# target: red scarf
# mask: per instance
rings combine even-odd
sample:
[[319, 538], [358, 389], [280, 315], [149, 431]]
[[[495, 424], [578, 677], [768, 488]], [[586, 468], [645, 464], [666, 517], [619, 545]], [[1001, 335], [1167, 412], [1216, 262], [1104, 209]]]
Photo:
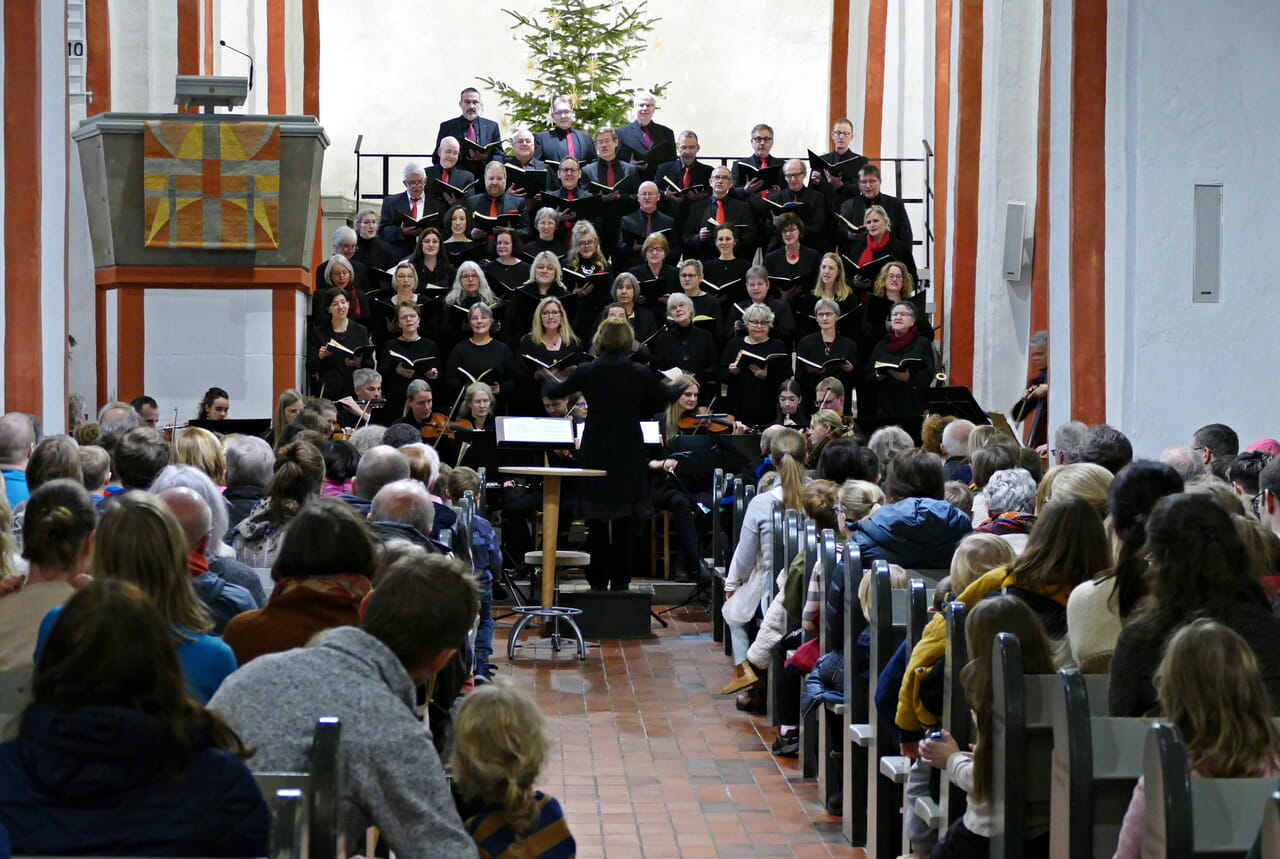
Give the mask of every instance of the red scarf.
[[198, 577], [209, 571], [209, 565], [206, 556], [201, 552], [194, 550], [187, 554], [187, 568], [192, 578]]
[[917, 335], [917, 326], [914, 324], [900, 336], [895, 335], [892, 330], [888, 332], [885, 343], [886, 350], [893, 354], [897, 354], [903, 351], [913, 342]]
[[277, 581], [271, 596], [273, 600], [296, 589], [304, 589], [318, 592], [334, 598], [335, 600], [349, 602], [353, 610], [357, 610], [363, 599], [372, 589], [371, 583], [367, 577], [357, 574], [334, 574], [322, 576], [301, 576], [284, 578]]
[[881, 241], [877, 243], [868, 232], [866, 239], [866, 245], [857, 262], [860, 267], [870, 262], [875, 258], [877, 253], [885, 248], [889, 242], [890, 238], [890, 232], [886, 230]]

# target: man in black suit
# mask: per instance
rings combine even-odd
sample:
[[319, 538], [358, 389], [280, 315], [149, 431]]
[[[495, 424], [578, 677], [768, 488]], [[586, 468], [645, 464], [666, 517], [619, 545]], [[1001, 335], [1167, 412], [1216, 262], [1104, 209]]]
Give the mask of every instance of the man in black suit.
[[[461, 110], [461, 115], [441, 123], [438, 131], [436, 144], [438, 149], [441, 142], [445, 137], [452, 137], [458, 140], [466, 139], [483, 146], [498, 142], [500, 138], [499, 128], [496, 122], [479, 116], [483, 108], [479, 91], [472, 87], [468, 87], [461, 92], [459, 105]], [[474, 175], [480, 173], [484, 162], [464, 162], [464, 166]], [[494, 148], [492, 159], [499, 160], [503, 157], [499, 146]]]
[[426, 173], [418, 163], [410, 162], [404, 168], [402, 176], [405, 192], [384, 198], [379, 220], [379, 235], [395, 249], [401, 259], [411, 255], [416, 238], [421, 231], [418, 227], [402, 226], [399, 221], [399, 215], [410, 215], [415, 221], [427, 216], [429, 203], [425, 195]]
[[[779, 160], [770, 155], [774, 142], [774, 132], [771, 126], [762, 123], [754, 126], [751, 132], [751, 142], [753, 154], [747, 158], [740, 160], [756, 168], [763, 168], [776, 165]], [[733, 170], [734, 197], [747, 198], [758, 194], [766, 197], [773, 191], [779, 190], [780, 186], [765, 188], [759, 179], [747, 181], [744, 171], [739, 170], [736, 163]]]
[[684, 227], [684, 243], [686, 258], [709, 259], [718, 256], [714, 246], [714, 234], [711, 222], [732, 224], [739, 234], [736, 255], [749, 259], [755, 248], [755, 219], [749, 205], [740, 199], [736, 199], [729, 194], [732, 183], [732, 176], [728, 167], [718, 165], [711, 173], [711, 194], [702, 205], [691, 208], [691, 217]]
[[[460, 144], [454, 137], [448, 136], [440, 141], [435, 154], [433, 166], [425, 170], [429, 185], [433, 178], [445, 184], [467, 191], [467, 186], [475, 182], [475, 175], [470, 171], [459, 166]], [[432, 193], [428, 188], [427, 197], [432, 207], [430, 211], [442, 211], [450, 206], [463, 202], [465, 195], [448, 192], [438, 194]]]
[[[838, 211], [843, 203], [858, 193], [856, 182], [851, 179], [847, 181], [843, 176], [826, 171], [814, 171], [810, 178], [810, 186], [824, 193], [828, 199], [828, 206], [832, 212]], [[853, 137], [853, 126], [851, 120], [840, 117], [833, 125], [831, 136], [834, 147], [832, 151], [824, 154], [823, 159], [830, 163], [838, 164], [846, 161], [864, 159], [851, 148]]]
[[573, 128], [576, 115], [569, 99], [564, 96], [558, 96], [553, 100], [550, 115], [554, 127], [549, 130], [540, 132], [535, 135], [535, 156], [544, 160], [558, 162], [571, 157], [581, 164], [593, 160], [596, 156], [591, 138], [587, 133]]
[[[482, 220], [476, 220], [474, 216], [493, 217], [504, 214], [518, 214], [524, 212], [524, 201], [519, 197], [506, 193], [506, 173], [503, 164], [499, 162], [488, 162], [484, 172], [484, 192], [470, 196], [466, 202], [466, 206], [473, 214], [473, 228], [470, 235], [473, 240], [486, 240], [492, 231], [492, 225], [486, 225]], [[523, 226], [517, 223], [515, 227]]]
[[[905, 241], [909, 246], [912, 242], [912, 231], [910, 221], [904, 205], [900, 199], [892, 195], [881, 193], [881, 173], [875, 165], [867, 164], [860, 169], [858, 176], [859, 194], [846, 201], [840, 209], [841, 216], [854, 225], [862, 225], [867, 209], [876, 204], [884, 208], [889, 218], [891, 232], [895, 240]], [[842, 242], [846, 243], [853, 240], [854, 236], [847, 226], [841, 222], [840, 231]]]
[[[551, 170], [545, 162], [535, 157], [536, 146], [533, 133], [526, 128], [519, 128], [512, 134], [512, 153], [503, 157], [503, 162], [527, 170], [538, 170], [547, 171], [547, 188], [553, 190], [557, 187], [555, 171]], [[523, 198], [525, 194], [523, 189], [517, 188], [509, 188], [507, 193]], [[535, 205], [537, 201], [533, 201], [530, 206]]]
[[790, 203], [802, 203], [806, 206], [797, 212], [804, 225], [803, 243], [820, 251], [830, 250], [829, 223], [825, 194], [804, 184], [808, 169], [800, 159], [792, 159], [784, 163], [783, 174], [787, 187], [770, 195], [765, 205], [770, 216], [766, 222], [770, 248], [775, 242], [780, 243], [774, 227], [774, 219], [787, 209], [775, 208]]
[[[642, 262], [642, 246], [645, 239], [654, 232], [675, 227], [674, 219], [657, 210], [661, 197], [657, 185], [650, 180], [640, 184], [637, 194], [639, 210], [624, 216], [620, 221], [618, 241], [615, 246], [614, 269], [619, 272]], [[670, 250], [669, 256], [678, 254], [678, 242], [673, 241], [674, 236], [668, 235]]]
[[[639, 185], [638, 170], [618, 156], [618, 137], [613, 127], [603, 126], [596, 133], [594, 141], [598, 158], [583, 168], [583, 177], [591, 189], [600, 196], [603, 204], [594, 224], [599, 232], [603, 250], [614, 247], [618, 236], [618, 224], [623, 214], [635, 207], [634, 197]], [[614, 187], [614, 191], [608, 191], [607, 187]]]
[[701, 186], [705, 189], [710, 184], [711, 166], [697, 161], [700, 146], [697, 135], [690, 129], [680, 134], [677, 144], [678, 159], [659, 166], [654, 180], [663, 198], [662, 208], [664, 212], [675, 219], [678, 228], [682, 228], [690, 210], [705, 198], [706, 190], [683, 194], [678, 190]]
[[634, 103], [635, 120], [618, 129], [619, 148], [618, 157], [632, 164], [640, 173], [642, 178], [651, 180], [655, 175], [660, 163], [649, 163], [648, 155], [651, 148], [656, 145], [668, 142], [674, 144], [674, 133], [672, 129], [652, 121], [655, 112], [657, 108], [654, 96], [646, 92], [637, 93]]

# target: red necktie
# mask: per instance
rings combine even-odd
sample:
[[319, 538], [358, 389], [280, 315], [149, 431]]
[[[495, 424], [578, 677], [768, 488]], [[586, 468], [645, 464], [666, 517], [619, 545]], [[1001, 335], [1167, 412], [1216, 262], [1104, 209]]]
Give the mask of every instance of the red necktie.
[[566, 134], [567, 149], [568, 157], [577, 159], [572, 130]]
[[611, 161], [607, 163], [605, 184], [611, 187], [614, 185], [614, 162]]
[[477, 142], [474, 119], [473, 121], [469, 122], [468, 129], [466, 135], [467, 139], [473, 142]]
[[[767, 157], [761, 157], [760, 161], [760, 165], [762, 169], [768, 167]], [[763, 199], [767, 199], [769, 195], [769, 191], [767, 189], [762, 191], [761, 195]]]
[[450, 174], [450, 169], [445, 167], [442, 171], [442, 177], [441, 181], [446, 184], [450, 183], [449, 182]]
[[652, 140], [648, 126], [642, 126], [641, 130], [646, 147], [652, 147]]
[[719, 224], [724, 224], [726, 219], [723, 199], [719, 200], [716, 200], [716, 219]]
[[418, 210], [419, 200], [411, 197], [411, 217], [416, 221], [418, 218]]
[[[565, 229], [568, 234], [571, 234], [574, 225], [574, 221], [565, 221]], [[566, 193], [566, 199], [571, 202], [575, 200], [575, 194], [572, 190]]]
[[682, 188], [687, 189], [690, 187], [691, 179], [691, 167], [685, 167], [684, 169], [683, 184]]
[[489, 217], [496, 217], [498, 213], [498, 203], [497, 198], [491, 198], [491, 203], [489, 213]]

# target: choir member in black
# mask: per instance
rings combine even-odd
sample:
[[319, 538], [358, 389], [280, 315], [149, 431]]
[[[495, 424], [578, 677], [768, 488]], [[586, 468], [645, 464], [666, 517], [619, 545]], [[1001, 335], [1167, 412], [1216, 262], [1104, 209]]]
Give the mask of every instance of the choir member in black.
[[[503, 162], [526, 170], [548, 170], [546, 162], [536, 157], [536, 147], [533, 133], [526, 128], [521, 128], [512, 133], [512, 154], [503, 156]], [[509, 192], [519, 196], [523, 196], [523, 190], [509, 188]]]
[[[474, 87], [468, 87], [461, 92], [459, 106], [461, 112], [459, 116], [441, 122], [437, 134], [437, 146], [446, 137], [465, 139], [483, 146], [499, 142], [500, 138], [498, 123], [480, 116], [483, 106], [480, 94]], [[467, 162], [473, 171], [484, 165], [473, 162]], [[495, 147], [495, 158], [500, 152], [500, 148]]]
[[[646, 343], [642, 343], [638, 338], [634, 338], [634, 327], [633, 330], [633, 342], [629, 349], [629, 353], [632, 360], [645, 366], [650, 366], [652, 356]], [[631, 326], [631, 321], [628, 316], [627, 308], [619, 302], [613, 301], [604, 308], [601, 320], [601, 325], [607, 319], [616, 319], [627, 322]], [[594, 353], [589, 353], [592, 357], [596, 357]]]
[[596, 131], [595, 140], [597, 159], [583, 167], [583, 180], [601, 200], [600, 212], [593, 220], [605, 248], [612, 248], [617, 244], [619, 232], [618, 226], [622, 217], [634, 207], [640, 179], [636, 169], [618, 156], [618, 141], [616, 131], [611, 126], [604, 126]]
[[[565, 267], [568, 271], [585, 275], [605, 273], [610, 270], [609, 263], [601, 247], [600, 239], [593, 225], [588, 221], [579, 221], [573, 226], [569, 250], [565, 259]], [[589, 283], [579, 283], [571, 287], [575, 309], [575, 322], [580, 330], [587, 331], [592, 330], [604, 306], [610, 299], [608, 290]]]
[[634, 121], [618, 129], [619, 146], [619, 157], [631, 163], [645, 179], [653, 179], [660, 164], [649, 157], [652, 147], [664, 144], [675, 145], [674, 130], [652, 121], [657, 108], [654, 96], [646, 91], [636, 94], [633, 104], [635, 117]]
[[443, 244], [443, 248], [450, 262], [456, 269], [464, 262], [475, 259], [482, 246], [471, 238], [472, 222], [468, 209], [463, 205], [455, 205], [446, 210], [443, 217], [443, 222], [448, 235]]
[[680, 389], [666, 387], [646, 368], [632, 362], [627, 354], [634, 337], [629, 325], [619, 320], [608, 320], [601, 325], [594, 342], [599, 358], [581, 366], [563, 382], [547, 384], [543, 392], [549, 396], [562, 396], [575, 391], [583, 393], [590, 405], [577, 457], [580, 466], [607, 470], [607, 476], [582, 481], [580, 513], [588, 522], [588, 548], [593, 559], [587, 574], [592, 589], [628, 590], [635, 556], [638, 525], [653, 516], [648, 460], [639, 423], [679, 397]]
[[700, 388], [695, 377], [685, 374], [675, 378], [673, 386], [681, 391], [680, 397], [659, 416], [664, 444], [661, 456], [648, 462], [653, 479], [652, 495], [655, 511], [670, 511], [677, 538], [677, 550], [671, 577], [676, 582], [694, 582], [699, 567], [697, 503], [711, 504], [710, 491], [715, 469], [719, 466], [719, 455], [712, 436], [703, 429], [684, 431], [680, 426], [680, 418], [693, 416], [697, 411]]
[[794, 317], [787, 302], [770, 296], [770, 282], [768, 272], [763, 266], [751, 266], [745, 274], [747, 298], [746, 302], [734, 302], [730, 314], [733, 321], [732, 335], [741, 336], [747, 334], [747, 326], [742, 317], [747, 309], [756, 305], [766, 305], [773, 313], [772, 335], [782, 341], [787, 352], [792, 349], [796, 334]]
[[449, 261], [443, 249], [443, 235], [439, 229], [433, 226], [424, 229], [409, 261], [413, 266], [418, 276], [418, 283], [424, 293], [439, 298], [445, 293], [452, 284], [455, 274], [455, 268]]
[[761, 122], [752, 128], [750, 141], [753, 151], [752, 155], [735, 163], [733, 171], [733, 186], [741, 190], [742, 195], [748, 197], [758, 194], [766, 198], [781, 189], [776, 185], [767, 188], [758, 178], [748, 180], [745, 172], [738, 167], [738, 163], [745, 163], [756, 168], [765, 168], [776, 165], [779, 160], [770, 154], [774, 143], [774, 133], [772, 127]]
[[477, 241], [488, 241], [493, 233], [493, 222], [485, 223], [481, 217], [496, 218], [502, 215], [515, 215], [523, 219], [526, 203], [522, 198], [507, 193], [506, 169], [500, 162], [490, 161], [485, 168], [483, 178], [483, 190], [468, 197], [466, 203], [472, 223], [470, 237]]
[[697, 378], [709, 402], [714, 387], [717, 356], [715, 341], [710, 332], [696, 326], [693, 321], [694, 309], [693, 301], [684, 293], [675, 293], [667, 300], [667, 323], [665, 329], [656, 335], [649, 345], [652, 356], [651, 365], [660, 372], [679, 367]]
[[891, 259], [904, 263], [914, 279], [916, 270], [910, 243], [894, 235], [891, 223], [885, 209], [879, 206], [870, 206], [864, 217], [865, 231], [852, 242], [845, 256], [861, 267], [868, 267], [869, 278], [855, 270], [851, 279], [853, 285], [862, 296], [866, 295], [879, 271], [875, 263], [880, 260]]
[[[810, 185], [823, 192], [827, 198], [829, 211], [838, 212], [845, 201], [858, 193], [857, 183], [851, 178], [847, 181], [842, 174], [828, 171], [814, 171], [810, 180]], [[851, 149], [853, 138], [853, 124], [848, 118], [839, 118], [833, 125], [831, 136], [834, 147], [832, 151], [823, 155], [823, 159], [830, 164], [838, 164], [852, 160], [865, 163], [865, 159], [860, 156]]]
[[467, 386], [462, 402], [459, 417], [470, 422], [474, 431], [484, 432], [493, 430], [492, 416], [493, 418], [494, 393], [492, 386], [484, 382], [476, 382]]
[[559, 259], [551, 251], [543, 251], [535, 256], [530, 267], [531, 275], [529, 282], [523, 284], [514, 291], [506, 302], [502, 334], [505, 340], [513, 345], [518, 344], [521, 338], [532, 330], [538, 305], [544, 298], [555, 297], [567, 302], [569, 294], [562, 282], [562, 271]]
[[[438, 211], [464, 202], [466, 194], [470, 193], [477, 177], [475, 173], [459, 165], [460, 145], [457, 139], [451, 136], [445, 136], [438, 144], [433, 166], [425, 171], [428, 182], [427, 197], [430, 207], [428, 211]], [[433, 178], [462, 192], [448, 191], [433, 193], [430, 188], [430, 183]]]
[[524, 251], [525, 256], [531, 259], [538, 254], [547, 251], [558, 257], [563, 258], [567, 253], [567, 244], [557, 236], [559, 221], [555, 209], [548, 207], [539, 208], [533, 218], [533, 237], [525, 244]]
[[[335, 230], [332, 241], [333, 255], [345, 257], [351, 265], [353, 273], [352, 286], [364, 294], [370, 291], [375, 284], [367, 266], [354, 258], [358, 247], [358, 238], [355, 230], [343, 224]], [[328, 283], [325, 276], [331, 263], [327, 260], [316, 269], [315, 284], [318, 290]]]
[[484, 268], [487, 280], [496, 293], [500, 290], [503, 297], [508, 296], [530, 279], [530, 264], [520, 257], [523, 247], [516, 231], [509, 228], [501, 228], [494, 233], [489, 243], [489, 253], [492, 260]]
[[[582, 172], [579, 162], [572, 158], [567, 158], [558, 166], [557, 175], [559, 186], [555, 193], [567, 203], [592, 198], [596, 196], [582, 181]], [[559, 235], [571, 238], [574, 227], [579, 220], [577, 212], [573, 207], [560, 203], [561, 209], [556, 213], [559, 224]]]
[[887, 329], [890, 310], [894, 304], [900, 301], [910, 301], [916, 308], [918, 333], [927, 339], [934, 340], [934, 330], [925, 312], [924, 294], [915, 290], [915, 281], [905, 264], [894, 261], [886, 264], [881, 268], [864, 309], [866, 335], [859, 342], [874, 344], [883, 337]]
[[670, 246], [665, 234], [655, 233], [645, 238], [642, 249], [643, 262], [629, 270], [637, 279], [640, 291], [638, 300], [642, 305], [651, 298], [662, 303], [653, 309], [659, 314], [667, 296], [680, 291], [680, 284], [678, 272], [674, 266], [667, 263], [670, 253]]
[[663, 195], [662, 211], [675, 218], [677, 230], [683, 235], [690, 211], [697, 208], [708, 192], [712, 167], [696, 160], [701, 147], [697, 136], [692, 130], [685, 130], [679, 136], [677, 142], [677, 159], [660, 165], [655, 176], [655, 181]]
[[[888, 221], [895, 226], [898, 238], [910, 246], [913, 240], [911, 224], [905, 207], [900, 199], [892, 195], [881, 193], [881, 173], [875, 165], [867, 164], [860, 168], [858, 176], [858, 193], [848, 198], [840, 207], [839, 213], [850, 225], [865, 225], [865, 214], [873, 206], [880, 206], [886, 211]], [[859, 231], [852, 231], [845, 222], [839, 222], [842, 247], [849, 247]]]
[[805, 235], [803, 221], [792, 213], [783, 213], [775, 224], [781, 238], [781, 246], [764, 256], [764, 264], [784, 300], [794, 304], [797, 298], [816, 281], [821, 257], [820, 252], [801, 243]]
[[355, 228], [357, 236], [355, 253], [351, 258], [353, 262], [358, 261], [369, 269], [387, 270], [398, 260], [395, 250], [392, 246], [378, 236], [378, 213], [372, 209], [363, 209], [356, 215]]
[[771, 423], [774, 413], [772, 396], [777, 387], [790, 373], [790, 357], [781, 341], [771, 336], [770, 329], [774, 320], [772, 311], [766, 305], [753, 305], [744, 313], [747, 329], [746, 335], [732, 338], [726, 343], [721, 355], [719, 368], [722, 380], [727, 386], [727, 410], [733, 413], [740, 422], [753, 427], [765, 427]]
[[549, 130], [535, 133], [535, 156], [548, 161], [562, 162], [567, 158], [582, 161], [589, 161], [595, 159], [595, 152], [591, 138], [587, 133], [573, 128], [576, 115], [569, 98], [562, 95], [553, 100], [549, 117], [553, 127]]
[[819, 299], [826, 298], [834, 300], [840, 308], [840, 316], [837, 325], [840, 332], [852, 338], [859, 332], [861, 321], [861, 308], [857, 296], [845, 280], [842, 260], [836, 253], [828, 253], [823, 256], [819, 265], [818, 278], [811, 292], [801, 296], [799, 318], [801, 331], [811, 332], [817, 329], [815, 306]]
[[796, 347], [796, 372], [806, 403], [815, 401], [817, 382], [832, 376], [837, 378], [847, 387], [853, 387], [858, 360], [858, 347], [855, 341], [839, 333], [837, 321], [841, 311], [840, 305], [832, 298], [819, 299], [814, 309], [818, 330], [801, 338]]
[[731, 173], [727, 167], [720, 166], [713, 169], [711, 175], [711, 196], [690, 210], [690, 216], [683, 226], [685, 257], [705, 258], [713, 256], [714, 233], [712, 227], [727, 223], [736, 227], [743, 255], [747, 256], [754, 252], [755, 226], [757, 218], [748, 203], [729, 195], [732, 185]]
[[415, 379], [437, 379], [442, 357], [435, 342], [422, 336], [420, 332], [421, 319], [419, 307], [411, 301], [402, 301], [397, 306], [398, 337], [387, 341], [380, 347], [378, 367], [383, 379], [383, 397], [387, 402], [384, 413], [396, 415], [402, 413], [409, 382]]
[[349, 431], [370, 424], [383, 424], [390, 421], [382, 416], [388, 413], [383, 408], [384, 402], [382, 394], [382, 376], [377, 370], [366, 367], [354, 369], [352, 377], [352, 393], [334, 401], [338, 408], [337, 423], [344, 429]]
[[723, 340], [723, 317], [718, 299], [702, 289], [703, 268], [700, 261], [687, 259], [681, 263], [679, 270], [680, 283], [683, 293], [691, 300], [695, 313], [695, 322], [712, 334], [718, 347]]
[[332, 341], [351, 351], [371, 343], [366, 327], [349, 318], [350, 304], [342, 289], [332, 288], [319, 295], [319, 306], [324, 308], [327, 319], [312, 320], [307, 361], [307, 372], [314, 377], [313, 392], [334, 401], [349, 394], [353, 391], [352, 374], [357, 367], [373, 367], [372, 356], [361, 358], [328, 345]]
[[636, 197], [640, 209], [621, 217], [618, 240], [615, 246], [614, 261], [617, 268], [624, 268], [643, 263], [643, 244], [648, 237], [658, 231], [674, 229], [675, 220], [657, 209], [661, 198], [657, 185], [649, 180], [639, 186]]
[[638, 341], [647, 343], [657, 331], [657, 323], [652, 314], [647, 308], [636, 306], [639, 293], [638, 279], [627, 271], [616, 277], [611, 289], [612, 300], [625, 309], [628, 321], [631, 325]]
[[[542, 415], [540, 392], [546, 379], [563, 379], [576, 368], [584, 347], [570, 325], [565, 306], [559, 297], [549, 296], [539, 301], [534, 314], [531, 330], [520, 338], [517, 354], [517, 394], [512, 401], [514, 413], [524, 415]], [[552, 370], [546, 368], [562, 361], [568, 361]]]
[[750, 260], [741, 258], [735, 255], [738, 242], [736, 229], [732, 225], [726, 224], [715, 228], [714, 233], [714, 246], [716, 250], [716, 256], [703, 261], [703, 287], [708, 289], [721, 303], [723, 307], [728, 307], [733, 301], [744, 302], [746, 293], [745, 284], [746, 273], [750, 266]]
[[[889, 318], [890, 326], [885, 338], [876, 345], [864, 370], [865, 377], [874, 384], [876, 392], [876, 418], [884, 420], [902, 420], [907, 428], [914, 421], [918, 430], [918, 424], [927, 404], [925, 392], [932, 384], [935, 377], [936, 367], [932, 343], [918, 332], [915, 305], [908, 301], [903, 301], [893, 305]], [[914, 359], [911, 365], [903, 369], [888, 367], [876, 368], [876, 363], [898, 365], [906, 359]]]
[[[419, 306], [420, 317], [423, 299], [418, 288], [419, 284], [414, 268], [409, 262], [401, 262], [393, 271], [393, 276], [391, 286], [369, 296], [373, 312], [369, 321], [371, 339], [380, 346], [389, 339], [399, 336], [398, 311], [401, 304], [406, 302]], [[440, 309], [437, 300], [434, 312], [437, 317]]]
[[[808, 171], [804, 163], [798, 159], [791, 159], [784, 163], [783, 174], [786, 187], [768, 196], [767, 221], [769, 237], [766, 243], [770, 250], [776, 249], [780, 242], [778, 217], [787, 213], [799, 215], [804, 225], [805, 243], [819, 252], [832, 246], [826, 198], [821, 191], [804, 185]], [[798, 211], [779, 208], [793, 203], [802, 205]]]
[[777, 409], [773, 423], [779, 425], [802, 431], [806, 425], [807, 418], [804, 403], [808, 400], [796, 378], [792, 377], [786, 380], [779, 386], [777, 400]]
[[402, 175], [405, 193], [388, 196], [384, 199], [379, 218], [379, 236], [393, 247], [395, 259], [402, 259], [410, 254], [421, 227], [402, 225], [400, 215], [410, 216], [415, 222], [423, 218], [431, 211], [439, 210], [430, 208], [424, 192], [427, 183], [426, 172], [419, 164], [411, 162], [405, 165]]
[[492, 336], [493, 312], [488, 303], [480, 302], [471, 307], [469, 317], [470, 336], [456, 344], [448, 355], [446, 378], [455, 393], [476, 381], [483, 381], [491, 387], [493, 396], [501, 402], [501, 398], [509, 396], [515, 377], [515, 360], [509, 347]]
[[[325, 263], [323, 282], [326, 287], [340, 289], [348, 299], [350, 320], [363, 322], [372, 314], [368, 296], [354, 284], [354, 268], [344, 254], [334, 254]], [[313, 302], [312, 317], [323, 319], [327, 312], [327, 308]]]
[[455, 344], [471, 334], [469, 323], [471, 310], [476, 304], [483, 303], [492, 311], [499, 303], [488, 283], [478, 263], [467, 261], [458, 268], [453, 285], [444, 300], [444, 308], [438, 341], [445, 354], [449, 354]]

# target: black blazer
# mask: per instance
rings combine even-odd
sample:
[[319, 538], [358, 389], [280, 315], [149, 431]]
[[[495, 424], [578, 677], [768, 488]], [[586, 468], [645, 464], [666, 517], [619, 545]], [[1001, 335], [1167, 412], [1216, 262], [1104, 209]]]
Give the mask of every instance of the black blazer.
[[[703, 259], [718, 255], [714, 253], [714, 240], [709, 238], [705, 243], [700, 239], [699, 232], [703, 226], [710, 226], [708, 219], [713, 219], [717, 211], [716, 200], [712, 197], [708, 197], [690, 211], [689, 216], [684, 225], [684, 245], [687, 254]], [[754, 251], [756, 218], [750, 206], [746, 202], [730, 197], [724, 198], [726, 222], [735, 226], [738, 233], [738, 249], [734, 255], [747, 256]]]
[[[645, 144], [642, 128], [637, 120], [617, 128], [617, 135], [620, 144], [618, 158], [628, 161], [635, 160], [645, 161], [651, 147]], [[675, 142], [674, 130], [652, 121], [648, 128], [653, 146], [665, 141]], [[659, 164], [646, 164], [646, 168], [643, 172], [647, 178], [653, 176]]]
[[[460, 140], [465, 139], [468, 122], [460, 115], [440, 123], [434, 150], [438, 150], [440, 141], [445, 137], [450, 136]], [[479, 116], [476, 120], [477, 141], [481, 146], [500, 141], [500, 134], [498, 125], [495, 121]], [[495, 150], [494, 160], [500, 160], [503, 154], [498, 147]]]
[[[403, 258], [413, 252], [414, 239], [404, 235], [397, 221], [397, 216], [402, 213], [408, 215], [411, 211], [408, 192], [407, 191], [384, 198], [380, 213], [379, 236], [386, 242]], [[432, 198], [424, 194], [419, 211], [419, 218], [426, 215], [431, 205]]]
[[[867, 209], [873, 205], [880, 205], [885, 209], [890, 221], [890, 229], [893, 236], [911, 246], [913, 237], [910, 221], [904, 205], [900, 199], [894, 196], [882, 193], [872, 201], [860, 194], [856, 194], [845, 202], [840, 209], [840, 215], [856, 225], [861, 225]], [[849, 246], [851, 237], [848, 230], [844, 224], [840, 224], [840, 231], [843, 246]]]
[[596, 155], [592, 138], [585, 132], [573, 128], [567, 133], [557, 128], [535, 133], [535, 158], [559, 162], [569, 156], [566, 140], [567, 134], [573, 134], [576, 158], [580, 163], [594, 160]]
[[[635, 167], [628, 163], [619, 156], [614, 160], [615, 176], [615, 185], [624, 198], [636, 195], [641, 180]], [[605, 169], [603, 162], [598, 159], [582, 168], [585, 181], [592, 182], [604, 183]], [[605, 193], [600, 189], [591, 189], [596, 193]]]
[[[617, 242], [614, 249], [614, 263], [620, 269], [644, 262], [642, 253], [633, 248], [638, 241], [641, 245], [648, 235], [645, 213], [637, 210], [622, 217], [620, 221]], [[673, 230], [675, 223], [673, 218], [656, 210], [650, 217], [653, 230], [672, 229], [667, 235], [669, 247], [666, 259], [670, 261], [678, 260], [680, 243]]]

